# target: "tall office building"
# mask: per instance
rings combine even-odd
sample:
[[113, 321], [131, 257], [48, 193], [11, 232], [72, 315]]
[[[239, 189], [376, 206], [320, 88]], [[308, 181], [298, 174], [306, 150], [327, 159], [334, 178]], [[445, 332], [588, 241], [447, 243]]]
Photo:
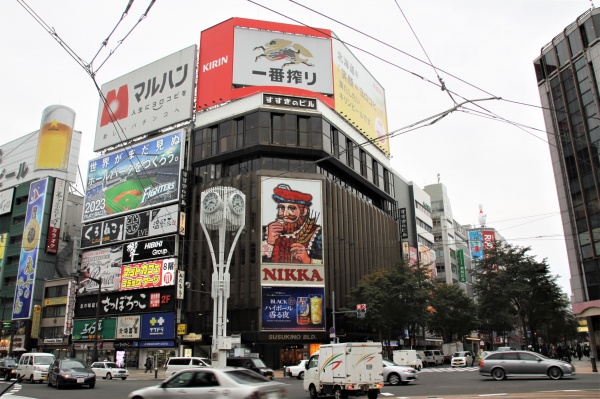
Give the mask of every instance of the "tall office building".
[[579, 17], [541, 49], [541, 53], [534, 63], [544, 115], [567, 247], [573, 295], [572, 301], [574, 316], [587, 319], [590, 337], [595, 337], [595, 343], [600, 342], [600, 206], [599, 198], [600, 186], [600, 162], [599, 158], [600, 138], [600, 102], [598, 80], [600, 69], [600, 9], [596, 8], [588, 11]]

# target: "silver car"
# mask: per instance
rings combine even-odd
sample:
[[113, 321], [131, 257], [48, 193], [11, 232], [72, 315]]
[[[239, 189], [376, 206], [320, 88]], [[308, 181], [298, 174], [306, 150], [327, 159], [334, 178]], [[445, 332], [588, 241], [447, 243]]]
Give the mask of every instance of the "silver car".
[[139, 399], [204, 398], [208, 399], [221, 398], [235, 399], [256, 398], [283, 399], [287, 396], [285, 384], [269, 380], [254, 371], [237, 368], [226, 368], [222, 369], [210, 368], [190, 368], [179, 371], [159, 385], [144, 388], [131, 392], [127, 397], [131, 399]]
[[494, 352], [479, 361], [479, 373], [483, 376], [490, 376], [496, 380], [502, 380], [508, 377], [548, 377], [554, 380], [560, 379], [564, 376], [575, 376], [575, 367], [569, 363], [564, 361], [548, 358], [538, 353], [527, 351], [506, 351], [502, 352]]
[[400, 384], [405, 385], [409, 383], [410, 381], [414, 381], [418, 379], [417, 375], [417, 371], [412, 367], [402, 366], [398, 365], [387, 359], [383, 359], [383, 375], [384, 381], [389, 383], [391, 385], [396, 385]]

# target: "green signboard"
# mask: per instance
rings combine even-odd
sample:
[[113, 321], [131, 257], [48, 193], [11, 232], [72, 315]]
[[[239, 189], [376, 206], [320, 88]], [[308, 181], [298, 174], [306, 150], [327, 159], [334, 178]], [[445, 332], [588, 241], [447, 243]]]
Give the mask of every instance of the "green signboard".
[[[95, 324], [95, 319], [86, 319], [82, 320], [74, 320], [72, 338], [74, 340], [93, 340], [96, 333]], [[115, 339], [117, 319], [115, 318], [103, 318], [99, 320], [98, 339]]]
[[466, 270], [464, 256], [464, 251], [461, 249], [457, 251], [457, 256], [459, 275], [459, 281], [462, 283], [466, 283]]

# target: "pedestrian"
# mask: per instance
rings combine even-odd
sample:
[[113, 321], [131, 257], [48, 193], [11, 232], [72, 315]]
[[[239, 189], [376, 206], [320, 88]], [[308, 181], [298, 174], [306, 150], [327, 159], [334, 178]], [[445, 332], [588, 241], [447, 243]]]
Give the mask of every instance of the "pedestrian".
[[590, 355], [590, 349], [589, 345], [584, 345], [583, 350], [583, 354], [587, 359]]
[[152, 365], [152, 360], [150, 356], [148, 356], [145, 363], [145, 372], [146, 374], [149, 370], [151, 373]]
[[576, 350], [576, 356], [581, 362], [582, 354], [582, 348], [580, 343], [577, 343]]

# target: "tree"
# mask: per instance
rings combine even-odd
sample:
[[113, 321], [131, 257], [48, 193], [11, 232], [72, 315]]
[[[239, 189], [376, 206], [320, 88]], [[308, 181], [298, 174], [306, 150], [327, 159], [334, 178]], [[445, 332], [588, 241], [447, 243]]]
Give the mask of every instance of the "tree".
[[556, 282], [557, 277], [550, 274], [549, 267], [545, 259], [540, 262], [536, 261], [534, 257], [528, 254], [531, 248], [514, 246], [506, 243], [498, 242], [495, 248], [486, 251], [484, 259], [475, 263], [475, 270], [476, 280], [474, 289], [481, 307], [485, 309], [498, 309], [497, 316], [490, 315], [495, 324], [502, 325], [508, 315], [512, 315], [516, 321], [525, 345], [531, 344], [537, 348], [537, 338], [536, 333], [543, 331], [543, 327], [549, 326], [559, 318], [564, 319], [568, 303], [564, 298], [560, 288]]
[[451, 342], [455, 337], [461, 341], [463, 336], [468, 335], [476, 328], [477, 324], [475, 304], [457, 284], [449, 285], [442, 283], [436, 284], [432, 294], [431, 303], [433, 310], [429, 322], [429, 330], [435, 332], [443, 337], [444, 342]]

